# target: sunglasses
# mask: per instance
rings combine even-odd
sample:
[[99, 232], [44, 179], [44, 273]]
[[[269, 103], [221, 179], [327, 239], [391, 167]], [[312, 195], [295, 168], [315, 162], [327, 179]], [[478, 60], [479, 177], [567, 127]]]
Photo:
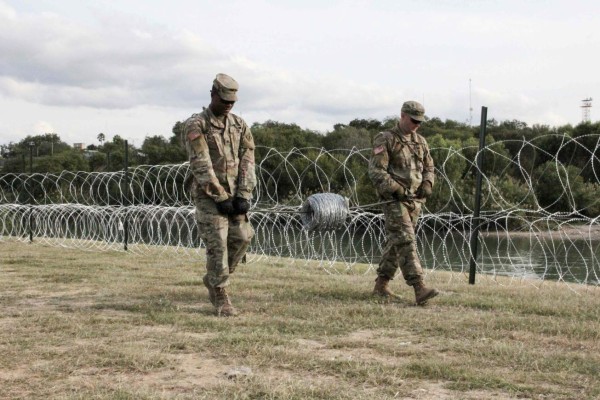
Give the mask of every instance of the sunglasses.
[[221, 103], [225, 105], [232, 105], [236, 102], [234, 101], [229, 101], [225, 100], [220, 97], [219, 98]]
[[410, 119], [413, 124], [419, 125], [423, 122], [415, 119], [414, 119], [411, 117]]

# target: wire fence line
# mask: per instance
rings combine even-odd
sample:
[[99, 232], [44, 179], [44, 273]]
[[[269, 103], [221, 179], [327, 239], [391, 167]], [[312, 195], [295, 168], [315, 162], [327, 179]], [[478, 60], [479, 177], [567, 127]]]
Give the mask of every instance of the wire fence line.
[[[599, 206], [600, 192], [581, 208], [577, 192], [598, 190], [598, 153], [600, 138], [596, 134], [576, 139], [550, 135], [530, 140], [496, 142], [483, 149], [487, 162], [483, 168], [483, 211], [478, 219], [473, 218], [473, 177], [476, 171], [477, 148], [431, 148], [436, 164], [436, 187], [433, 198], [429, 199], [417, 229], [419, 253], [428, 271], [468, 271], [471, 257], [470, 234], [476, 225], [480, 229], [477, 271], [488, 275], [553, 280], [600, 285], [600, 219], [591, 210]], [[0, 240], [28, 240], [33, 236], [35, 242], [96, 251], [124, 251], [124, 240], [129, 241], [128, 252], [143, 252], [152, 247], [171, 255], [172, 251], [198, 261], [205, 257], [199, 237], [188, 187], [190, 180], [188, 163], [167, 165], [143, 165], [116, 172], [65, 171], [61, 173], [7, 174], [0, 176]], [[305, 148], [283, 152], [273, 148], [259, 147], [258, 182], [249, 216], [256, 233], [247, 258], [249, 263], [265, 257], [289, 257], [297, 262], [316, 259], [326, 269], [339, 262], [350, 272], [357, 263], [377, 265], [385, 239], [382, 215], [374, 204], [377, 200], [366, 175], [370, 149], [348, 149], [332, 150]], [[300, 212], [314, 193], [337, 193], [347, 198], [347, 217], [344, 225], [335, 229], [309, 229]], [[540, 195], [540, 187], [550, 175], [555, 176], [552, 200]], [[544, 169], [534, 171], [531, 166], [531, 155], [545, 158]], [[577, 160], [576, 171], [564, 159]], [[508, 156], [507, 148], [517, 149], [516, 156]], [[575, 176], [586, 175], [585, 183]], [[548, 151], [549, 140], [554, 147]]]

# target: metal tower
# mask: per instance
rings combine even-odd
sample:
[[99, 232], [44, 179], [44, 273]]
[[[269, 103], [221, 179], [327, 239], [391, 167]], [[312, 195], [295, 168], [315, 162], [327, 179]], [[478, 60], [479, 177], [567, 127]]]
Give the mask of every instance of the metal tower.
[[591, 97], [582, 100], [582, 106], [581, 104], [582, 112], [582, 122], [590, 122], [590, 110], [592, 106], [592, 99]]
[[469, 126], [472, 126], [473, 108], [472, 105], [471, 84], [471, 78], [469, 78]]

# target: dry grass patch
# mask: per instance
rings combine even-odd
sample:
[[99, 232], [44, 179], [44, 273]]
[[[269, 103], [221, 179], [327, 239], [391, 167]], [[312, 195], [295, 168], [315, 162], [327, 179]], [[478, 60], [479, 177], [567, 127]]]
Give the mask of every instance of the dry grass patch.
[[461, 274], [438, 272], [429, 277], [443, 293], [427, 307], [414, 307], [411, 289], [396, 279], [392, 284], [405, 300], [386, 303], [370, 297], [374, 277], [361, 265], [350, 274], [343, 265], [323, 268], [317, 264], [265, 258], [238, 268], [231, 287], [232, 298], [241, 315], [235, 318], [214, 318], [201, 279], [203, 264], [177, 260], [177, 255], [151, 250], [143, 254], [95, 253], [5, 240], [0, 248], [0, 398], [57, 399], [454, 399], [591, 399], [600, 397], [600, 299], [598, 288], [548, 282], [532, 284], [505, 279], [482, 279], [472, 287]]

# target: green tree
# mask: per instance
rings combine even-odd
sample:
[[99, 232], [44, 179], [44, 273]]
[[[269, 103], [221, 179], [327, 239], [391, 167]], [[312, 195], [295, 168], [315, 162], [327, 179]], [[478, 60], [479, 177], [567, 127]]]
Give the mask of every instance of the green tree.
[[261, 124], [257, 123], [252, 125], [251, 129], [256, 144], [260, 146], [275, 148], [280, 151], [287, 151], [296, 148], [314, 147], [318, 148], [322, 147], [322, 143], [323, 135], [314, 131], [302, 129], [297, 124], [290, 124], [273, 121], [267, 121]]
[[173, 141], [169, 141], [162, 136], [157, 135], [155, 136], [147, 136], [144, 141], [141, 147], [141, 151], [146, 155], [145, 161], [147, 164], [154, 165], [181, 162], [185, 160], [185, 155], [181, 146], [179, 143], [173, 143]]
[[365, 149], [371, 147], [371, 134], [366, 128], [358, 128], [351, 126], [338, 126], [338, 128], [326, 134], [322, 139], [323, 147], [329, 150], [334, 149], [350, 149], [354, 147], [358, 149]]
[[169, 139], [169, 144], [179, 146], [182, 150], [183, 157], [185, 158], [184, 144], [182, 140], [182, 134], [184, 126], [184, 122], [179, 121], [174, 124], [174, 125], [172, 129], [172, 134], [170, 138]]
[[[436, 183], [432, 195], [427, 202], [427, 207], [437, 212], [442, 211], [463, 212], [462, 203], [472, 204], [471, 200], [464, 198], [472, 195], [469, 189], [465, 193], [465, 188], [469, 188], [469, 184], [465, 182], [465, 172], [469, 164], [461, 151], [463, 144], [457, 140], [448, 140], [440, 134], [428, 138], [428, 142], [437, 172]], [[467, 181], [473, 181], [470, 176]], [[456, 199], [463, 200], [457, 202]]]
[[89, 158], [87, 159], [90, 170], [91, 171], [105, 171], [107, 167], [107, 154], [102, 152], [96, 152], [89, 156]]
[[[588, 209], [593, 205], [585, 202], [598, 200], [589, 198], [590, 191], [594, 194], [594, 187], [586, 187], [581, 174], [581, 169], [571, 165], [564, 165], [557, 162], [549, 161], [536, 168], [533, 174], [533, 185], [539, 205], [543, 208], [550, 212], [572, 212], [579, 211], [583, 212]], [[597, 197], [600, 193], [595, 192]]]
[[32, 171], [40, 173], [59, 173], [63, 171], [85, 171], [89, 170], [89, 165], [88, 163], [80, 152], [74, 150], [63, 152], [54, 156], [44, 156], [35, 158]]
[[359, 129], [371, 130], [375, 130], [378, 131], [382, 130], [383, 126], [382, 122], [375, 119], [355, 119], [351, 121], [350, 120], [349, 126], [352, 127]]
[[31, 144], [33, 144], [33, 155], [36, 157], [56, 154], [72, 149], [68, 144], [62, 141], [56, 133], [45, 133], [47, 134], [33, 136], [29, 135], [13, 146], [13, 151], [15, 156], [23, 154], [29, 155], [31, 148]]

